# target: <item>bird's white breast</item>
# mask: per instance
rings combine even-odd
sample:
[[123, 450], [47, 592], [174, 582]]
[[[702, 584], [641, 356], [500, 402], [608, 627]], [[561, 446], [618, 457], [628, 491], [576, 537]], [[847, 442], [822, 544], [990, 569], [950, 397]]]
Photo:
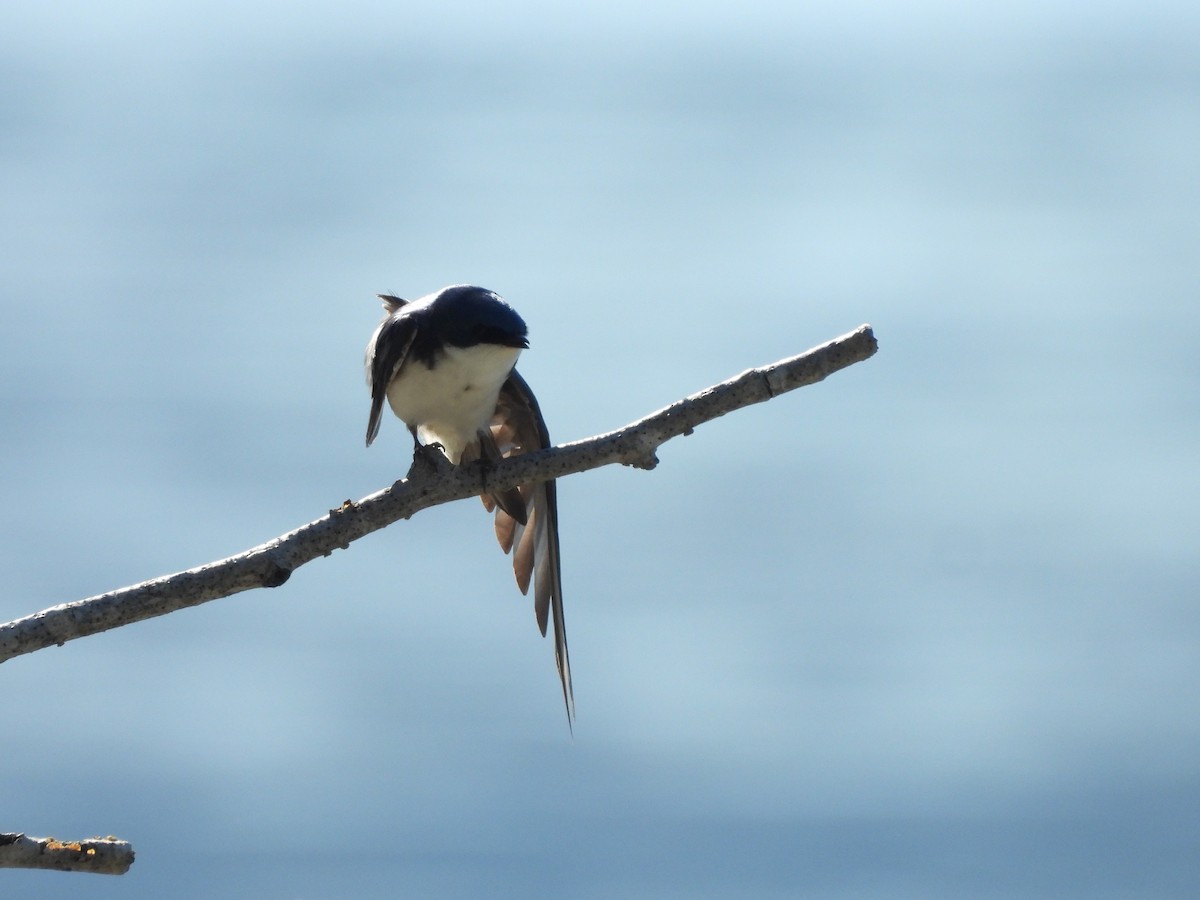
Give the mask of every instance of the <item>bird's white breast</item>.
[[447, 346], [432, 370], [415, 359], [409, 359], [388, 386], [386, 396], [394, 414], [410, 426], [415, 426], [422, 443], [438, 442], [443, 446], [449, 459], [457, 465], [465, 448], [489, 422], [495, 410], [499, 391], [520, 354], [520, 349], [491, 344], [482, 344], [466, 348]]

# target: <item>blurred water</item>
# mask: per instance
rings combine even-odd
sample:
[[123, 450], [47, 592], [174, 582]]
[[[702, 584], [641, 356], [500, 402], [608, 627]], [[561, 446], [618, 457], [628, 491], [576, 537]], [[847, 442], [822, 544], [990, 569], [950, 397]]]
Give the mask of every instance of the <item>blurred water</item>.
[[657, 471], [601, 470], [562, 482], [562, 528], [579, 723], [572, 741], [562, 720], [551, 655], [473, 503], [431, 510], [298, 572], [282, 590], [247, 594], [4, 664], [4, 829], [71, 837], [114, 832], [136, 843], [138, 863], [122, 880], [8, 872], [4, 896], [967, 896], [1192, 897], [1200, 885], [1197, 738], [1200, 368], [1192, 344], [1200, 318], [1197, 13], [1186, 4], [1020, 5], [971, 13], [935, 2], [895, 8], [487, 6], [456, 4], [420, 11], [362, 3], [316, 11], [274, 5], [9, 9], [0, 15], [0, 186], [5, 202], [0, 350], [5, 619], [240, 551], [389, 483], [407, 466], [407, 436], [392, 422], [368, 452], [360, 357], [383, 290], [414, 296], [450, 282], [475, 281], [504, 293], [531, 324], [533, 346], [521, 362], [559, 441], [608, 430], [704, 386], [873, 322], [881, 354], [813, 388], [725, 418], [663, 448]]

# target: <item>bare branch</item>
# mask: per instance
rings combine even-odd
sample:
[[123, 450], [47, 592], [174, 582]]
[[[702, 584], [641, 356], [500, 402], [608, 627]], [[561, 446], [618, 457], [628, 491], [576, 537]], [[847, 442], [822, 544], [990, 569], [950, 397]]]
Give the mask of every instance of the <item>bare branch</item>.
[[60, 841], [53, 838], [33, 838], [17, 833], [0, 833], [0, 868], [26, 868], [84, 872], [98, 874], [120, 875], [126, 873], [134, 861], [134, 852], [130, 844], [114, 837], [90, 838], [79, 841]]
[[692, 395], [623, 428], [588, 439], [502, 461], [489, 468], [441, 464], [413, 468], [408, 477], [355, 503], [348, 500], [325, 516], [276, 539], [226, 559], [75, 602], [63, 604], [0, 626], [0, 661], [253, 588], [281, 586], [296, 568], [314, 559], [348, 547], [351, 542], [428, 507], [529, 482], [552, 479], [614, 463], [650, 469], [657, 465], [656, 448], [671, 438], [691, 433], [696, 426], [735, 410], [824, 379], [827, 375], [874, 355], [878, 345], [869, 324], [792, 358], [754, 369]]

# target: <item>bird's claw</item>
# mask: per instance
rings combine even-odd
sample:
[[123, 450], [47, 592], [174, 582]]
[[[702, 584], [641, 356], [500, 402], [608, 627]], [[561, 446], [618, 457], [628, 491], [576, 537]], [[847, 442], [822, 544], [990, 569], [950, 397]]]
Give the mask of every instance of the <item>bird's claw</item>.
[[419, 443], [414, 443], [413, 461], [408, 473], [409, 477], [422, 474], [435, 475], [451, 466], [446, 455], [444, 446], [436, 441], [423, 445]]

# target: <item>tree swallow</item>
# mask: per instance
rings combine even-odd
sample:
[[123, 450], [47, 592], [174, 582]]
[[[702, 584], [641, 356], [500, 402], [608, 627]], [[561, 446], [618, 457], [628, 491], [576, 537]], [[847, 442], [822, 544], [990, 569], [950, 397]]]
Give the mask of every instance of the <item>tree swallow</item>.
[[[366, 347], [365, 368], [372, 399], [365, 444], [370, 445], [378, 434], [384, 398], [413, 435], [415, 453], [422, 444], [439, 447], [452, 464], [490, 464], [501, 459], [550, 447], [548, 431], [534, 395], [514, 367], [521, 350], [528, 347], [526, 325], [517, 312], [495, 293], [473, 285], [451, 286], [411, 302], [389, 295], [380, 295], [386, 312]], [[574, 705], [563, 610], [555, 482], [551, 480], [481, 496], [487, 510], [495, 510], [495, 532], [504, 553], [512, 552], [516, 582], [525, 595], [533, 578], [535, 616], [543, 637], [546, 633], [548, 617], [552, 617], [556, 660], [570, 725], [574, 718]]]

